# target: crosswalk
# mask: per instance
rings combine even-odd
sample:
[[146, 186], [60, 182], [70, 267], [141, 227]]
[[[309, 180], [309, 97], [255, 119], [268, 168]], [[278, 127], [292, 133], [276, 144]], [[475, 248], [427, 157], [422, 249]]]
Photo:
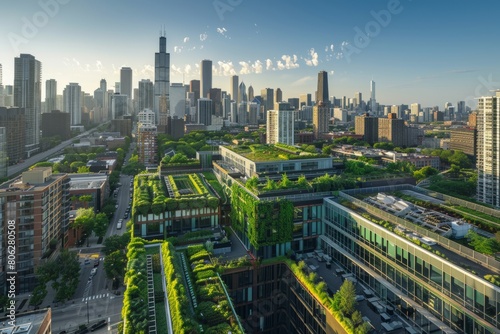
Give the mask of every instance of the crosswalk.
[[82, 298], [82, 302], [84, 302], [97, 299], [105, 298], [109, 297], [109, 293], [105, 293], [107, 294], [100, 294], [87, 297]]

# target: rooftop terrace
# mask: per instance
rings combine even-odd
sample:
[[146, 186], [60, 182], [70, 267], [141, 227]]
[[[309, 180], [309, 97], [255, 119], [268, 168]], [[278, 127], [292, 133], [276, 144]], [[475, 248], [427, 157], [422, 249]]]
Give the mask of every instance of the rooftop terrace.
[[307, 152], [298, 147], [281, 144], [271, 145], [263, 145], [260, 144], [256, 145], [249, 145], [227, 146], [224, 147], [254, 162], [277, 161], [282, 161], [308, 158], [306, 159], [319, 158], [325, 158], [330, 157], [327, 155]]

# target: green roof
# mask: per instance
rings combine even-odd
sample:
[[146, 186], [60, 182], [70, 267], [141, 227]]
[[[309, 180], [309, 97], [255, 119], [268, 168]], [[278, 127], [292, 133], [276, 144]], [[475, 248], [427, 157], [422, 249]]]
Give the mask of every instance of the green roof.
[[313, 159], [330, 157], [328, 155], [306, 152], [299, 147], [284, 145], [270, 145], [256, 144], [253, 145], [224, 146], [228, 149], [246, 158], [255, 162], [276, 161], [280, 161], [300, 159]]

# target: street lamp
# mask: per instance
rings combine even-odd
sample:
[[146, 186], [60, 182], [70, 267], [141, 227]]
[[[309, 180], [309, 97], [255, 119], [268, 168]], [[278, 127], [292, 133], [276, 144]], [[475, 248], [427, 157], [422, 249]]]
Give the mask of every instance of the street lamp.
[[89, 304], [88, 306], [89, 302], [90, 301], [86, 301], [87, 311], [87, 324], [89, 324]]

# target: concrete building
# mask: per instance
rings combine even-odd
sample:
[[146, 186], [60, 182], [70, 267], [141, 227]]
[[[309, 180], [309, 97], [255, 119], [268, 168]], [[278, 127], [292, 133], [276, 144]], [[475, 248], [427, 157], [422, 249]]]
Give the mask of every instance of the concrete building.
[[120, 93], [127, 96], [129, 100], [130, 101], [131, 101], [133, 97], [132, 93], [133, 93], [132, 89], [133, 75], [132, 69], [129, 67], [122, 67], [120, 70], [120, 86], [121, 88]]
[[8, 161], [9, 161], [7, 153], [7, 129], [4, 127], [0, 127], [0, 178], [6, 178], [8, 174], [7, 175]]
[[261, 95], [262, 102], [261, 106], [262, 114], [260, 115], [262, 119], [266, 120], [267, 118], [267, 110], [269, 110], [273, 109], [274, 105], [274, 89], [270, 88], [265, 88], [261, 90]]
[[145, 109], [138, 113], [137, 118], [138, 123], [145, 124], [156, 124], [155, 117], [155, 115], [153, 111], [149, 109]]
[[176, 116], [172, 117], [169, 117], [167, 121], [167, 134], [171, 136], [175, 140], [177, 140], [183, 137], [185, 133], [185, 123], [184, 118], [179, 118]]
[[[35, 271], [44, 256], [48, 256], [52, 253], [51, 249], [57, 248], [61, 243], [62, 236], [68, 224], [69, 196], [69, 179], [67, 174], [52, 174], [52, 167], [39, 167], [23, 173], [21, 177], [0, 185], [0, 230], [6, 235], [8, 221], [16, 221], [16, 249], [17, 293], [26, 293], [32, 291], [36, 284]], [[7, 248], [3, 246], [0, 251], [1, 262], [5, 263]], [[1, 269], [0, 276], [3, 276], [1, 282], [5, 283], [5, 266]]]
[[115, 93], [115, 94], [111, 96], [111, 112], [112, 116], [111, 119], [119, 119], [126, 115], [128, 115], [128, 96], [123, 94]]
[[63, 111], [70, 115], [70, 125], [78, 125], [82, 124], [81, 116], [82, 110], [82, 101], [81, 99], [82, 93], [80, 85], [77, 83], [71, 83], [66, 86], [63, 92], [64, 106]]
[[355, 117], [355, 135], [363, 135], [363, 140], [372, 145], [379, 141], [378, 137], [379, 129], [378, 130], [379, 122], [377, 117], [369, 116], [369, 114], [363, 114], [365, 115]]
[[15, 58], [14, 79], [14, 90], [13, 95], [14, 101], [13, 105], [20, 108], [24, 108], [25, 112], [25, 153], [28, 158], [39, 150], [40, 136], [41, 99], [41, 65], [40, 61], [36, 60], [34, 56], [27, 54], [23, 54]]
[[157, 129], [156, 125], [150, 124], [143, 124], [139, 123], [137, 131], [137, 145], [139, 162], [147, 166], [153, 166], [157, 164]]
[[405, 138], [405, 127], [404, 120], [397, 118], [396, 114], [390, 113], [387, 118], [378, 118], [378, 141], [383, 142], [388, 142], [392, 143], [397, 147], [402, 147], [407, 145]]
[[16, 164], [24, 159], [25, 155], [25, 112], [24, 108], [10, 107], [0, 107], [0, 127], [4, 127], [6, 129], [7, 153], [8, 161], [9, 165]]
[[170, 89], [170, 117], [184, 118], [185, 113], [186, 109], [186, 95], [187, 91], [185, 86], [181, 83], [172, 83]]
[[288, 145], [294, 145], [294, 109], [286, 102], [276, 102], [274, 110], [268, 110], [267, 114], [266, 129], [266, 144], [273, 144], [280, 143]]
[[233, 75], [230, 79], [230, 84], [231, 90], [230, 95], [231, 93], [231, 98], [235, 101], [239, 101], [239, 78], [237, 75]]
[[52, 110], [52, 111], [42, 114], [42, 138], [47, 138], [57, 136], [63, 141], [67, 140], [71, 138], [70, 125], [71, 127], [71, 114], [57, 110]]
[[470, 157], [475, 158], [476, 154], [477, 131], [473, 128], [458, 128], [454, 129], [450, 129], [450, 144], [449, 148], [452, 150], [458, 150], [463, 152]]
[[477, 196], [480, 201], [500, 208], [500, 113], [500, 91], [497, 91], [494, 96], [481, 97], [478, 101], [477, 126], [477, 157], [478, 179]]

